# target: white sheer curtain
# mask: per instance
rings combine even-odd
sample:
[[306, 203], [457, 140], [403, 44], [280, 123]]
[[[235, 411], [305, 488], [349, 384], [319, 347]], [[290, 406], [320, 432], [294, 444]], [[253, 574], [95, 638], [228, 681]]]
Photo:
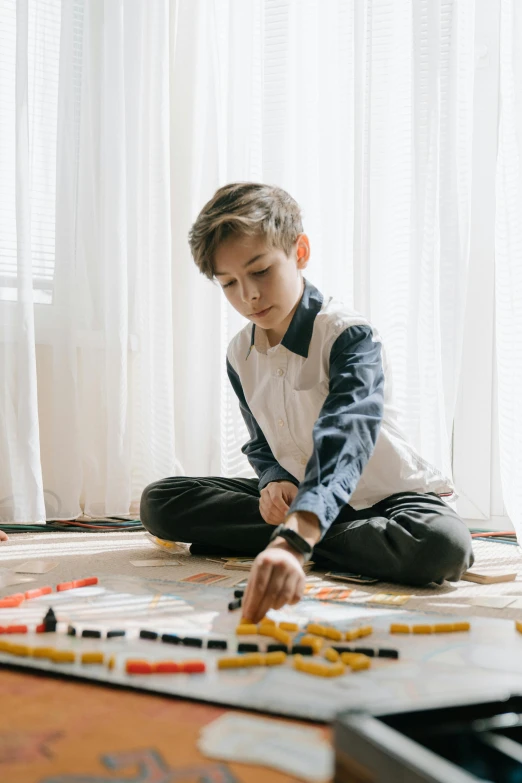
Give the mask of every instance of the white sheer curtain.
[[1, 0], [0, 16], [0, 522], [43, 522], [46, 518], [69, 519], [84, 514], [96, 516], [136, 513], [141, 490], [150, 480], [175, 471], [172, 325], [169, 151], [169, 8], [167, 0], [145, 3], [140, 0]]
[[[259, 180], [284, 186], [301, 204], [313, 254], [305, 275], [327, 295], [334, 294], [371, 319], [383, 336], [394, 370], [394, 384], [403, 430], [422, 455], [451, 477], [451, 435], [459, 379], [469, 248], [472, 131], [474, 0], [331, 0], [327, 1], [237, 0], [173, 0], [176, 35], [172, 35], [173, 204], [174, 263], [186, 301], [176, 305], [178, 351], [186, 357], [177, 392], [181, 460], [188, 474], [253, 475], [238, 449], [248, 436], [221, 365], [229, 339], [245, 322], [234, 313], [220, 294], [191, 267], [185, 236], [199, 209], [219, 185], [235, 180]], [[193, 343], [187, 352], [183, 327], [187, 324]], [[218, 408], [218, 371], [222, 374]]]
[[496, 180], [495, 285], [496, 342], [498, 387], [500, 471], [504, 506], [521, 540], [522, 533], [522, 410], [521, 405], [522, 373], [522, 8], [517, 0], [501, 0], [500, 35], [500, 106], [499, 139]]
[[[167, 475], [254, 475], [239, 450], [247, 435], [226, 376], [224, 358], [229, 339], [245, 322], [229, 308], [219, 288], [200, 276], [189, 255], [187, 233], [201, 206], [221, 184], [235, 180], [257, 180], [282, 185], [301, 203], [313, 257], [305, 275], [327, 295], [334, 294], [371, 319], [383, 336], [394, 372], [394, 386], [403, 430], [423, 456], [451, 476], [451, 434], [459, 377], [468, 258], [471, 174], [474, 0], [169, 0], [2, 0], [1, 8], [16, 14], [12, 49], [0, 39], [0, 186], [11, 198], [12, 213], [1, 207], [0, 243], [3, 279], [0, 399], [0, 520], [29, 521], [134, 511], [145, 483]], [[49, 46], [50, 30], [59, 27], [58, 61]], [[48, 92], [56, 70], [56, 93]], [[40, 212], [48, 217], [41, 233]], [[38, 269], [38, 252], [47, 262]]]

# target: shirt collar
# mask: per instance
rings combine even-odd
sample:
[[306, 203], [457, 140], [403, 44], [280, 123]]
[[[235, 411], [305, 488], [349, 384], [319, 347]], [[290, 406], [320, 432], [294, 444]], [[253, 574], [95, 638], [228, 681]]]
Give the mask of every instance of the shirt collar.
[[[304, 290], [291, 322], [281, 342], [283, 346], [294, 353], [307, 358], [315, 320], [323, 304], [323, 294], [304, 277]], [[246, 358], [247, 359], [254, 345], [259, 352], [266, 353], [269, 347], [266, 331], [262, 329], [256, 330], [256, 325], [252, 323], [251, 342]]]

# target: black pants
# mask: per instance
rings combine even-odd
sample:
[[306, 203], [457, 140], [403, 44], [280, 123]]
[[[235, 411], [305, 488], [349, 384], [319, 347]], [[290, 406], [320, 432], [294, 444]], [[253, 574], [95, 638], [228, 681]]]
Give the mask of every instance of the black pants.
[[[446, 580], [457, 581], [474, 560], [470, 533], [461, 518], [437, 495], [402, 492], [390, 496], [369, 508], [357, 511], [349, 505], [345, 505], [323, 538], [314, 548], [313, 559], [318, 566], [359, 573], [402, 584], [421, 585]], [[182, 477], [164, 478], [147, 486], [141, 497], [141, 521], [148, 531], [163, 539], [191, 543], [191, 554], [242, 555], [254, 556], [264, 549], [274, 528], [263, 520], [259, 508], [258, 478]]]

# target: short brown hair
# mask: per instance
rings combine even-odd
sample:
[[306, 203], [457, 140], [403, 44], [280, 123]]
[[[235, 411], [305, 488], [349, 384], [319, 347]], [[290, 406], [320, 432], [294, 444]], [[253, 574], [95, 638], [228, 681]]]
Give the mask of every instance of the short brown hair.
[[232, 235], [243, 236], [265, 236], [269, 248], [280, 248], [289, 256], [299, 234], [303, 232], [301, 209], [295, 200], [283, 189], [275, 186], [249, 182], [238, 182], [226, 185], [218, 189], [214, 195], [203, 207], [189, 233], [189, 244], [195, 262], [201, 273], [211, 280], [215, 277], [214, 264], [214, 254], [219, 244]]

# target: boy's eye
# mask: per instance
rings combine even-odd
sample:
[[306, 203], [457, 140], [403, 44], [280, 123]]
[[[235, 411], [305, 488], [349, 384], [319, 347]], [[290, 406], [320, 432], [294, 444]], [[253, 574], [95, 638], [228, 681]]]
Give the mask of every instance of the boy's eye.
[[[265, 274], [265, 273], [269, 271], [270, 267], [269, 267], [254, 273], [253, 274], [257, 276], [261, 276]], [[227, 288], [232, 285], [235, 281], [231, 281], [231, 282], [222, 286], [223, 289]]]

